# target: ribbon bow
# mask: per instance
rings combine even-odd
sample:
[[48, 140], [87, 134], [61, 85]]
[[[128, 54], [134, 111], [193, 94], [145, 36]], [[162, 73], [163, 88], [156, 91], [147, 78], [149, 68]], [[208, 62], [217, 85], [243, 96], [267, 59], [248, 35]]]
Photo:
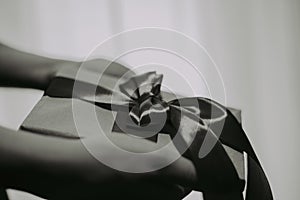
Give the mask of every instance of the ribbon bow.
[[[126, 80], [119, 85], [119, 91], [113, 91], [109, 94], [110, 98], [107, 101], [107, 95], [99, 94], [101, 95], [96, 95], [96, 104], [107, 108], [111, 107], [114, 111], [113, 107], [121, 107], [129, 109], [129, 115], [136, 124], [140, 126], [145, 126], [151, 124], [151, 119], [150, 115], [153, 114], [157, 117], [160, 115], [167, 115], [169, 120], [175, 125], [178, 125], [181, 120], [183, 115], [193, 121], [197, 128], [208, 130], [213, 123], [224, 120], [227, 115], [226, 109], [224, 107], [217, 103], [208, 99], [202, 98], [178, 98], [174, 95], [172, 100], [167, 102], [163, 98], [161, 92], [161, 86], [163, 78], [163, 75], [152, 72], [134, 76]], [[217, 136], [220, 134], [212, 133]], [[106, 106], [102, 105], [106, 104]]]
[[[241, 180], [229, 154], [226, 150], [226, 146], [231, 148], [242, 154], [246, 151], [248, 158], [248, 176], [246, 196], [245, 200], [271, 200], [273, 199], [270, 187], [267, 179], [250, 143], [245, 134], [241, 126], [229, 110], [225, 107], [209, 99], [198, 97], [193, 97], [173, 99], [167, 98], [166, 93], [161, 92], [161, 85], [163, 76], [159, 75], [154, 72], [149, 72], [144, 74], [131, 77], [122, 82], [119, 86], [118, 90], [113, 86], [116, 82], [111, 80], [111, 78], [103, 76], [103, 81], [97, 86], [96, 93], [87, 91], [91, 84], [79, 81], [79, 90], [70, 96], [81, 99], [95, 104], [104, 108], [118, 111], [117, 113], [130, 120], [122, 120], [126, 126], [131, 120], [139, 132], [145, 127], [154, 128], [161, 124], [161, 131], [175, 137], [174, 132], [180, 139], [174, 145], [180, 150], [184, 146], [188, 148], [187, 155], [193, 162], [196, 168], [199, 179], [199, 184], [196, 189], [204, 192], [204, 200], [228, 199], [235, 200], [244, 200], [242, 193], [245, 185], [243, 180]], [[70, 85], [70, 79], [66, 81], [60, 77], [56, 80], [54, 79], [46, 92], [47, 95], [57, 97], [64, 97], [71, 92], [64, 89], [64, 85]], [[160, 120], [165, 117], [164, 121]]]
[[160, 88], [161, 86], [163, 75], [158, 75], [154, 72], [150, 72], [138, 76], [134, 76], [125, 82], [119, 85], [120, 91], [128, 97], [128, 101], [130, 109], [129, 115], [134, 121], [137, 125], [144, 126], [151, 123], [150, 117], [150, 113], [165, 113], [168, 109], [168, 104], [162, 100]]
[[[169, 134], [173, 137], [176, 132], [181, 139], [174, 145], [179, 149], [186, 147], [188, 148], [188, 155], [192, 160], [196, 167], [200, 182], [198, 188], [199, 190], [207, 192], [206, 199], [214, 199], [216, 196], [210, 196], [209, 193], [216, 194], [222, 193], [223, 196], [227, 191], [235, 191], [234, 194], [228, 194], [231, 199], [243, 199], [242, 194], [245, 185], [243, 180], [239, 178], [237, 171], [224, 147], [225, 144], [241, 152], [247, 152], [251, 162], [255, 163], [255, 171], [259, 171], [264, 183], [260, 184], [262, 180], [252, 181], [248, 185], [258, 184], [263, 191], [267, 191], [265, 198], [255, 196], [256, 192], [247, 192], [247, 200], [258, 199], [268, 200], [272, 199], [271, 192], [268, 183], [257, 158], [253, 150], [240, 125], [229, 111], [223, 106], [209, 99], [196, 97], [180, 98], [176, 98], [170, 101], [164, 100], [161, 87], [163, 76], [154, 72], [149, 72], [144, 74], [133, 76], [123, 82], [119, 85], [119, 91], [112, 91], [109, 94], [109, 102], [105, 102], [107, 95], [97, 95], [97, 99], [95, 103], [101, 106], [108, 103], [105, 107], [118, 107], [120, 112], [126, 117], [130, 117], [138, 128], [139, 133], [143, 132], [143, 127], [148, 126], [151, 128], [156, 127], [151, 125], [166, 123], [167, 125], [160, 126], [162, 131]], [[131, 122], [122, 119], [126, 127]], [[162, 116], [166, 116], [166, 121], [162, 120]]]

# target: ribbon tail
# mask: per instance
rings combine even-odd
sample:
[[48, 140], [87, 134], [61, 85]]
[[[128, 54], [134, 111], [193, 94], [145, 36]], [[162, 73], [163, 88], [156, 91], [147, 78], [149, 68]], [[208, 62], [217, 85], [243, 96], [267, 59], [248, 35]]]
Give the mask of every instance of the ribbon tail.
[[233, 115], [228, 109], [227, 111], [228, 115], [226, 118], [223, 130], [220, 136], [220, 140], [227, 145], [241, 152], [245, 151], [248, 155], [248, 177], [246, 195], [246, 200], [273, 200], [272, 192], [268, 180], [258, 159], [244, 131], [239, 123]]
[[[200, 123], [194, 118], [190, 118], [189, 113], [187, 113], [180, 107], [171, 105], [170, 108], [171, 121], [176, 130], [177, 134], [173, 138], [173, 143], [181, 154], [187, 147], [188, 155], [195, 165], [199, 181], [199, 182], [195, 189], [204, 192], [211, 194], [226, 194], [229, 192], [234, 191], [237, 193], [242, 193], [244, 183], [239, 178], [236, 170], [232, 162], [221, 143], [211, 129], [207, 128]], [[201, 157], [199, 154], [204, 141], [209, 143], [213, 146], [210, 151], [205, 157]], [[243, 200], [241, 198], [236, 200]]]
[[[246, 152], [248, 156], [248, 176], [245, 200], [273, 200], [271, 189], [266, 176], [260, 163], [247, 137], [240, 124], [230, 111], [225, 107], [209, 99], [201, 98], [184, 98], [170, 102], [171, 118], [172, 124], [180, 124], [178, 129], [183, 141], [188, 145], [192, 161], [195, 165], [198, 174], [201, 181], [200, 185], [197, 189], [203, 191], [205, 200], [215, 200], [226, 199], [235, 200], [244, 199], [243, 194], [244, 187], [246, 182], [238, 177], [237, 172], [224, 148], [226, 145], [241, 154]], [[187, 139], [193, 136], [192, 142], [188, 143]], [[195, 131], [198, 125], [201, 131]], [[184, 112], [184, 115], [175, 112]], [[206, 151], [207, 147], [211, 147]], [[207, 130], [204, 129], [207, 125]]]

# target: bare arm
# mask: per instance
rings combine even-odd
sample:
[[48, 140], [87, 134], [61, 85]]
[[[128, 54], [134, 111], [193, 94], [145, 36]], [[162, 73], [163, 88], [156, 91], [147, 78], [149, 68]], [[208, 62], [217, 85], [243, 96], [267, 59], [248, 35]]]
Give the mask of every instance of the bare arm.
[[50, 80], [59, 68], [59, 63], [65, 63], [69, 65], [76, 65], [76, 62], [66, 61], [55, 59], [48, 58], [23, 52], [6, 46], [0, 43], [0, 86], [7, 86], [28, 87], [40, 89], [45, 89], [49, 83]]
[[[0, 133], [1, 137], [0, 144], [0, 186], [24, 190], [44, 197], [53, 199], [74, 196], [87, 195], [103, 197], [107, 195], [109, 197], [112, 191], [124, 189], [137, 189], [129, 187], [137, 180], [140, 193], [146, 195], [150, 187], [145, 187], [145, 183], [150, 180], [154, 181], [155, 185], [160, 184], [164, 181], [170, 181], [171, 185], [177, 184], [189, 186], [195, 184], [196, 180], [196, 173], [193, 164], [188, 160], [182, 157], [177, 160], [168, 167], [162, 170], [147, 174], [131, 174], [115, 170], [105, 165], [94, 158], [85, 148], [80, 140], [73, 140], [42, 136], [20, 131], [16, 132], [11, 130], [0, 127]], [[156, 144], [145, 140], [134, 144], [128, 139], [121, 138], [114, 138], [124, 147], [133, 151], [155, 148]], [[120, 155], [102, 142], [93, 138], [88, 138], [87, 140], [97, 146], [101, 147], [101, 151], [104, 149], [110, 159], [119, 159]], [[171, 154], [165, 155], [157, 154], [148, 164], [157, 164], [173, 156], [174, 152], [168, 152]], [[174, 188], [168, 190], [164, 187], [160, 187], [164, 190], [157, 194], [162, 199], [167, 195], [179, 195]], [[127, 165], [131, 165], [135, 168], [136, 162], [128, 162]], [[122, 183], [121, 186], [119, 189], [116, 183]], [[118, 195], [124, 195], [121, 191]]]
[[0, 43], [0, 86], [20, 87], [42, 89], [42, 90], [46, 89], [49, 84], [51, 80], [56, 74], [59, 70], [65, 67], [72, 68], [79, 68], [83, 62], [87, 63], [90, 68], [98, 72], [105, 68], [109, 65], [109, 69], [108, 67], [105, 72], [115, 76], [121, 76], [128, 71], [128, 68], [121, 64], [104, 59], [96, 59], [84, 61], [74, 61], [57, 59], [49, 58], [20, 51], [6, 46]]

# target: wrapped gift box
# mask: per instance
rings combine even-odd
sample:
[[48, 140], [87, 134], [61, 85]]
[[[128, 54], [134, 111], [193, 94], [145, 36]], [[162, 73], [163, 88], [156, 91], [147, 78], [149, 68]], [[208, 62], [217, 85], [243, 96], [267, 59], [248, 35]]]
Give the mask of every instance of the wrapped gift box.
[[[111, 68], [104, 70], [93, 67], [87, 67], [83, 69], [75, 68], [65, 68], [58, 72], [51, 82], [43, 97], [25, 120], [21, 127], [23, 129], [34, 133], [67, 138], [78, 139], [82, 137], [87, 137], [98, 134], [96, 130], [98, 130], [94, 121], [88, 118], [90, 112], [94, 112], [101, 125], [101, 129], [106, 133], [111, 134], [124, 134], [115, 123], [116, 117], [115, 111], [107, 108], [107, 103], [102, 103], [103, 97], [112, 95], [110, 91], [121, 90], [115, 86], [120, 84], [120, 80], [126, 80], [135, 75], [134, 73], [124, 68], [117, 69]], [[226, 144], [222, 144], [237, 173], [239, 179], [246, 182], [247, 178], [246, 176], [247, 169], [245, 155], [241, 148], [237, 150]], [[162, 146], [171, 142], [172, 138], [163, 132], [148, 138], [146, 138], [161, 145]], [[166, 92], [160, 91], [162, 99], [167, 102], [176, 99], [177, 95], [171, 94]], [[239, 122], [241, 118], [241, 111], [232, 108], [228, 108], [228, 112], [232, 113]], [[80, 121], [80, 133], [76, 127], [76, 122]], [[249, 152], [254, 155], [254, 161], [256, 158], [250, 145]], [[76, 107], [76, 120], [74, 117], [73, 108]], [[245, 143], [248, 144], [248, 140], [241, 140]], [[97, 95], [101, 96], [101, 100], [97, 99]], [[74, 91], [74, 84], [78, 86]], [[215, 199], [215, 197], [210, 197], [206, 199]], [[244, 192], [244, 198], [246, 196]]]

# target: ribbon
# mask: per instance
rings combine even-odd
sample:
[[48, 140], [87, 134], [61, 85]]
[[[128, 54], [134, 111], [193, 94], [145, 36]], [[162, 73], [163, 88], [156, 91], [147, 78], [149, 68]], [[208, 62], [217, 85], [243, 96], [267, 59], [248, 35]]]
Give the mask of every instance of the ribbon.
[[[159, 131], [154, 133], [158, 134], [161, 131], [168, 134], [173, 138], [177, 136], [180, 140], [172, 141], [179, 151], [188, 149], [185, 155], [191, 159], [196, 167], [199, 183], [195, 189], [204, 192], [204, 200], [217, 200], [221, 199], [240, 200], [244, 199], [242, 192], [244, 191], [245, 185], [245, 181], [240, 178], [236, 168], [226, 149], [227, 146], [241, 153], [247, 152], [248, 158], [248, 177], [246, 195], [246, 200], [273, 200], [272, 193], [268, 181], [249, 141], [237, 120], [227, 108], [212, 100], [200, 97], [176, 98], [170, 101], [165, 100], [161, 91], [161, 85], [163, 77], [155, 72], [149, 72], [144, 74], [133, 76], [120, 83], [118, 88], [112, 87], [109, 83], [110, 80], [105, 78], [100, 85], [96, 87], [96, 91], [88, 91], [91, 85], [80, 81], [77, 84], [77, 90], [73, 91], [72, 97], [81, 99], [90, 102], [107, 109], [115, 110], [121, 117], [121, 121], [125, 122], [125, 126], [120, 129], [128, 127], [128, 123], [132, 123], [129, 127], [134, 127], [138, 133], [147, 135], [147, 131], [141, 131], [152, 129], [156, 127], [160, 127]], [[57, 97], [66, 97], [65, 91], [57, 89], [52, 83], [46, 92], [47, 95]]]

